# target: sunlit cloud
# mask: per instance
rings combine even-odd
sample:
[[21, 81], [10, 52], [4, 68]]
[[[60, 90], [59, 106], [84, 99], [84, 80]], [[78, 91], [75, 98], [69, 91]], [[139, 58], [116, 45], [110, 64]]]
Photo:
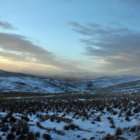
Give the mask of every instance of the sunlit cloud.
[[[63, 69], [57, 67], [52, 65], [46, 64], [40, 64], [35, 62], [29, 61], [23, 61], [13, 60], [12, 58], [8, 57], [4, 57], [0, 56], [0, 69], [4, 69], [7, 70], [7, 69], [11, 71], [11, 70], [15, 71], [15, 70], [20, 72], [21, 71], [26, 71], [31, 72], [32, 70], [32, 73], [38, 72], [38, 73], [40, 72], [49, 73], [50, 71], [54, 73], [55, 72], [57, 73], [62, 72]], [[13, 68], [14, 66], [14, 70]]]
[[103, 64], [111, 64], [111, 62], [109, 62], [104, 59], [99, 59], [99, 62]]
[[[46, 50], [39, 46], [34, 44], [30, 41], [24, 36], [17, 34], [4, 33], [0, 33], [0, 55], [1, 69], [5, 69], [5, 68], [9, 70], [11, 66], [11, 71], [14, 66], [14, 70], [17, 70], [35, 73], [35, 72], [38, 73], [42, 71], [43, 74], [52, 72], [53, 73], [57, 73], [77, 71], [83, 71], [76, 66], [75, 65], [68, 62], [67, 63], [59, 60], [55, 54]], [[9, 67], [7, 66], [8, 64], [9, 66]]]
[[83, 35], [83, 39], [79, 39], [85, 46], [85, 50], [84, 54], [87, 56], [92, 57], [99, 58], [100, 67], [98, 67], [98, 69], [112, 73], [119, 74], [123, 73], [128, 74], [138, 74], [137, 68], [138, 69], [140, 69], [140, 38], [140, 32], [124, 27], [120, 27], [104, 26], [100, 24], [93, 23], [93, 24], [82, 25], [79, 23], [74, 22], [70, 22], [73, 31], [81, 35]]

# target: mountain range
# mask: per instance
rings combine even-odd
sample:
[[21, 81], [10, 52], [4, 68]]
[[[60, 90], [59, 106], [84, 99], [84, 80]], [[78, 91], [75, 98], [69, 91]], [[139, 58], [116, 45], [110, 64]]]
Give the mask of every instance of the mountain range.
[[140, 77], [132, 76], [128, 75], [118, 76], [111, 76], [105, 77], [95, 78], [91, 80], [75, 80], [71, 81], [61, 80], [57, 80], [49, 78], [36, 76], [19, 73], [8, 72], [0, 70], [0, 92], [17, 92], [36, 93], [71, 93], [75, 92], [80, 93], [125, 93], [136, 93], [140, 92]]

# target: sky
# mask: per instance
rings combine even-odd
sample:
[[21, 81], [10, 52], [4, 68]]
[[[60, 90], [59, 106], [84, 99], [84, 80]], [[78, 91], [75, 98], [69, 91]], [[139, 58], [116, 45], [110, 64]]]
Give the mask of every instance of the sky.
[[76, 76], [99, 75], [136, 75], [140, 76], [140, 4], [140, 0], [29, 0], [0, 0], [0, 69], [4, 70], [29, 73], [43, 75], [63, 75]]

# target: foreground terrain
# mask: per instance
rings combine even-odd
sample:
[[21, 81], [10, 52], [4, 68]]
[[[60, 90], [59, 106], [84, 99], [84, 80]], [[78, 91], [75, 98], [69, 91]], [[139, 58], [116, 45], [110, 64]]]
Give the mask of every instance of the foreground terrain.
[[16, 94], [11, 96], [7, 93], [7, 98], [1, 93], [0, 100], [0, 139], [5, 140], [5, 139], [12, 140], [18, 139], [19, 140], [48, 140], [52, 139], [57, 140], [116, 140], [135, 140], [133, 139], [140, 140], [140, 123], [139, 125], [140, 118], [140, 94], [96, 94], [92, 95], [88, 94], [74, 94], [74, 93], [66, 96], [66, 94], [56, 95], [49, 96], [49, 95], [41, 96], [26, 96], [26, 97], [21, 94], [17, 96]]

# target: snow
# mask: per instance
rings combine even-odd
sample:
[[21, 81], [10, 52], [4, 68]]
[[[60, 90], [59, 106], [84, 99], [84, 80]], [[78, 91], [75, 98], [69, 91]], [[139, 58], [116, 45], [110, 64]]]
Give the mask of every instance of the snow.
[[[49, 133], [54, 140], [80, 140], [84, 138], [89, 139], [92, 137], [95, 137], [95, 139], [101, 139], [108, 134], [114, 135], [118, 127], [123, 130], [122, 136], [129, 140], [134, 139], [136, 134], [131, 132], [126, 129], [138, 125], [139, 121], [140, 111], [134, 113], [135, 104], [137, 100], [137, 108], [139, 108], [139, 98], [134, 96], [131, 100], [127, 100], [131, 93], [140, 93], [140, 77], [130, 76], [120, 76], [106, 77], [90, 80], [68, 81], [56, 80], [45, 78], [33, 77], [25, 76], [17, 75], [19, 76], [11, 75], [6, 76], [3, 71], [0, 71], [0, 91], [5, 92], [13, 92], [44, 93], [74, 93], [82, 95], [81, 93], [92, 93], [101, 92], [120, 93], [124, 93], [128, 96], [123, 95], [122, 97], [117, 98], [116, 93], [111, 97], [99, 96], [92, 98], [85, 98], [85, 96], [77, 98], [73, 98], [72, 101], [67, 99], [63, 98], [64, 94], [62, 95], [62, 99], [57, 100], [57, 96], [61, 97], [61, 95], [56, 96], [53, 101], [54, 94], [48, 95], [44, 95], [44, 100], [40, 99], [36, 96], [31, 96], [19, 97], [21, 96], [2, 98], [7, 101], [8, 107], [9, 108], [12, 102], [17, 101], [19, 106], [24, 107], [19, 103], [23, 100], [27, 101], [23, 105], [29, 104], [25, 110], [20, 112], [13, 112], [12, 116], [14, 116], [17, 120], [21, 121], [21, 116], [27, 116], [29, 119], [28, 123], [30, 131], [34, 132], [40, 132], [40, 136], [39, 140], [43, 140], [43, 133]], [[53, 115], [64, 119], [69, 119], [73, 122], [68, 123], [63, 121], [58, 122], [57, 120], [45, 119], [44, 120], [38, 117], [38, 115], [44, 116], [44, 117]], [[124, 100], [127, 101], [126, 107], [126, 111], [123, 112], [121, 116], [119, 116], [120, 111], [124, 109], [124, 106], [116, 107], [112, 105], [118, 101], [123, 100], [123, 98], [127, 98]], [[40, 105], [41, 110], [36, 110], [32, 112], [30, 110], [27, 114], [26, 110], [30, 109], [39, 108], [33, 103], [37, 101], [36, 100], [43, 104]], [[0, 118], [5, 118], [9, 112], [7, 108], [4, 112], [0, 105]], [[112, 111], [108, 111], [106, 106], [103, 106], [103, 110], [99, 110], [97, 109], [100, 104], [108, 103], [110, 102], [109, 106]], [[71, 124], [73, 124], [79, 127], [81, 129], [75, 128], [74, 130], [70, 129], [68, 130], [64, 129], [64, 127]], [[129, 109], [129, 107], [134, 114], [129, 116], [129, 122], [126, 118], [126, 113]], [[86, 112], [88, 116], [88, 118], [79, 115], [75, 115], [78, 109], [78, 114]], [[92, 108], [88, 108], [89, 103], [98, 103], [96, 108], [89, 106]], [[110, 127], [111, 125], [110, 121], [107, 117], [111, 117], [114, 123], [115, 128]], [[4, 137], [2, 131], [0, 131], [0, 136], [5, 140], [7, 133]], [[72, 108], [76, 102], [79, 102], [79, 104]], [[83, 107], [80, 111], [79, 107], [82, 103]], [[100, 114], [100, 121], [98, 121], [97, 118]], [[42, 127], [42, 128], [37, 125], [38, 121]], [[16, 108], [17, 102], [12, 107]], [[71, 112], [66, 113], [66, 110], [71, 110]], [[118, 114], [112, 114], [113, 110]], [[62, 133], [58, 135], [58, 129]], [[53, 99], [47, 100], [48, 97]], [[54, 105], [50, 103], [54, 101]], [[0, 119], [0, 123], [2, 123], [2, 119]], [[51, 105], [53, 106], [49, 106], [49, 102]], [[62, 106], [66, 104], [68, 106]], [[57, 111], [60, 109], [62, 111]], [[42, 105], [44, 106], [42, 109]]]
[[[134, 126], [138, 124], [138, 119], [136, 119], [136, 115], [140, 115], [140, 113], [134, 114], [131, 116], [130, 117], [130, 121], [126, 121], [125, 119], [125, 115], [123, 113], [121, 117], [118, 117], [118, 112], [119, 114], [120, 110], [119, 108], [113, 108], [117, 113], [117, 115], [110, 114], [112, 113], [108, 111], [107, 111], [105, 106], [103, 112], [94, 110], [89, 110], [88, 113], [89, 114], [92, 112], [90, 111], [94, 111], [94, 114], [87, 119], [83, 120], [82, 117], [78, 117], [78, 119], [74, 118], [73, 117], [73, 113], [67, 114], [66, 114], [65, 118], [73, 119], [72, 120], [71, 125], [72, 124], [76, 125], [81, 129], [77, 129], [75, 128], [74, 130], [70, 129], [71, 130], [65, 130], [64, 127], [65, 126], [70, 124], [71, 123], [68, 123], [61, 121], [58, 123], [56, 120], [52, 121], [49, 119], [41, 121], [37, 116], [38, 114], [44, 116], [49, 115], [62, 116], [63, 114], [63, 112], [57, 113], [57, 115], [55, 111], [49, 111], [47, 114], [44, 110], [44, 112], [36, 112], [36, 114], [28, 114], [28, 118], [30, 119], [28, 123], [30, 131], [35, 132], [33, 133], [40, 132], [40, 136], [39, 140], [41, 140], [44, 138], [40, 137], [45, 133], [46, 133], [46, 130], [41, 128], [37, 126], [37, 122], [39, 122], [42, 127], [48, 129], [46, 128], [50, 128], [52, 130], [47, 132], [48, 133], [49, 133], [54, 140], [71, 140], [76, 139], [74, 140], [82, 139], [84, 138], [89, 139], [94, 136], [96, 140], [97, 139], [101, 139], [107, 135], [109, 133], [112, 135], [114, 135], [117, 127], [118, 128], [119, 127], [122, 129]], [[121, 135], [123, 136], [129, 140], [131, 140], [135, 136], [132, 132], [131, 135], [129, 135], [124, 133], [124, 134]], [[22, 113], [13, 113], [13, 116], [19, 120], [20, 120], [21, 116], [23, 116], [24, 112]], [[108, 117], [111, 117], [113, 120], [116, 128], [113, 128], [110, 127], [111, 125], [108, 119]], [[93, 121], [96, 123], [90, 123], [99, 115], [101, 115], [101, 121]], [[1, 116], [5, 117], [8, 112], [4, 112], [0, 111], [0, 116]], [[57, 133], [53, 130], [54, 128], [64, 133], [64, 135], [59, 134]], [[134, 101], [130, 101], [130, 103], [134, 103]], [[2, 132], [0, 132], [0, 135], [2, 135]], [[81, 102], [85, 102], [84, 100]], [[6, 137], [2, 137], [5, 138], [6, 140]], [[47, 101], [46, 104], [47, 106]]]
[[[122, 76], [106, 77], [98, 78], [91, 80], [85, 80], [71, 81], [55, 80], [46, 78], [32, 77], [19, 75], [19, 76], [10, 75], [6, 76], [5, 73], [3, 76], [1, 73], [0, 78], [0, 91], [5, 92], [19, 92], [38, 93], [63, 93], [70, 92], [89, 93], [96, 93], [98, 90], [103, 89], [111, 90], [114, 92], [125, 93], [136, 93], [140, 91], [140, 77], [130, 76]], [[122, 87], [120, 86], [124, 84], [127, 84]], [[126, 85], [129, 84], [130, 82], [130, 85]]]
[[48, 81], [46, 80], [36, 78], [22, 77], [0, 77], [0, 89], [1, 91], [18, 92], [24, 92], [41, 93], [55, 93], [59, 92], [59, 93], [63, 92], [62, 90], [49, 84], [50, 83], [45, 83]]

